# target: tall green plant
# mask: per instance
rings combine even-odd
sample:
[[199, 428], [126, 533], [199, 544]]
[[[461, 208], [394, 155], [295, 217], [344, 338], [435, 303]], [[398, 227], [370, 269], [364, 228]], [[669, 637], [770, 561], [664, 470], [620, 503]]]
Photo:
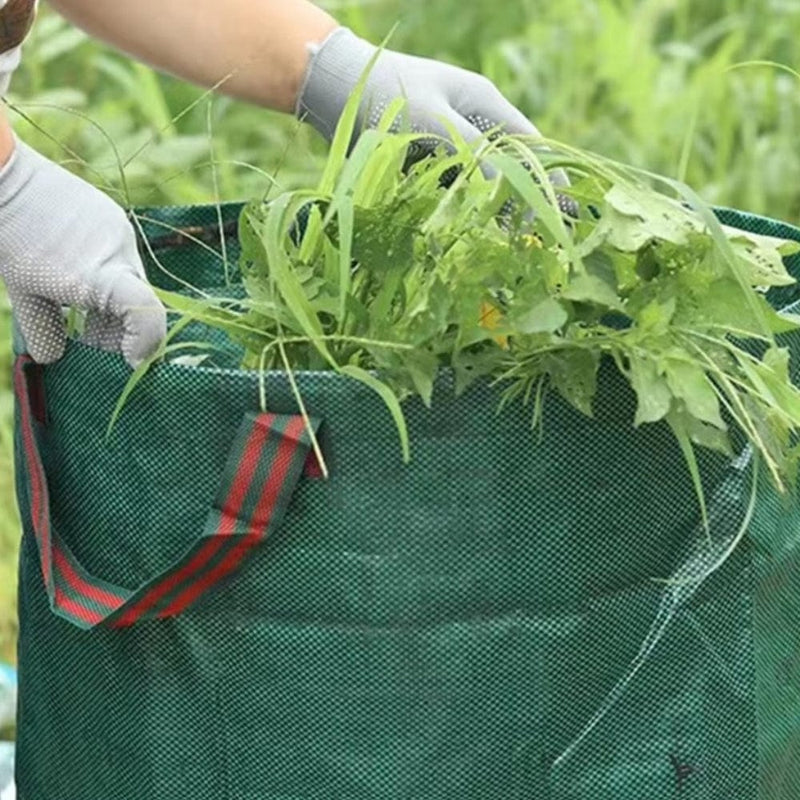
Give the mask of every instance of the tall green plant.
[[[774, 337], [797, 329], [797, 319], [774, 311], [763, 296], [763, 288], [793, 284], [781, 261], [796, 245], [723, 229], [695, 194], [685, 186], [570, 147], [518, 137], [500, 137], [475, 148], [457, 140], [407, 172], [403, 169], [414, 135], [389, 133], [390, 117], [377, 130], [365, 132], [347, 159], [344, 144], [351, 139], [353, 117], [346, 114], [319, 185], [249, 205], [242, 216], [243, 273], [248, 296], [245, 301], [193, 301], [165, 294], [166, 301], [213, 325], [220, 323], [246, 347], [245, 363], [280, 369], [332, 369], [367, 384], [381, 395], [395, 419], [406, 459], [410, 448], [400, 403], [411, 394], [430, 402], [438, 370], [452, 368], [460, 391], [481, 375], [501, 381], [506, 400], [534, 398], [533, 419], [540, 419], [543, 393], [551, 388], [584, 414], [592, 415], [600, 361], [610, 358], [639, 398], [633, 425], [666, 421], [682, 446], [705, 518], [702, 486], [694, 450], [698, 445], [731, 454], [731, 432], [744, 437], [763, 460], [780, 490], [795, 478], [797, 454], [790, 442], [800, 427], [800, 394], [790, 380], [787, 354]], [[577, 219], [565, 218], [545, 174], [558, 164], [576, 179], [569, 192], [583, 209]], [[500, 177], [488, 182], [477, 168], [480, 159], [491, 163]], [[298, 235], [297, 218], [306, 214], [305, 233]], [[442, 185], [455, 168], [458, 176], [448, 189]]]

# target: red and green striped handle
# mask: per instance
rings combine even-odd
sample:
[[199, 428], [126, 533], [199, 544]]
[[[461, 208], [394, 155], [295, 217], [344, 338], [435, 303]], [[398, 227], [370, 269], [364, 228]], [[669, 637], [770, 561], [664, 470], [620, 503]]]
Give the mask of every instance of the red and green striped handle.
[[[316, 474], [309, 430], [302, 417], [248, 412], [239, 428], [219, 486], [219, 490], [201, 536], [171, 568], [134, 591], [104, 581], [85, 570], [52, 525], [47, 480], [38, 448], [37, 431], [44, 423], [40, 368], [29, 356], [19, 356], [15, 366], [15, 387], [20, 413], [19, 421], [22, 446], [22, 468], [29, 488], [29, 516], [39, 551], [44, 582], [53, 612], [86, 630], [99, 626], [125, 627], [144, 619], [175, 616], [185, 610], [203, 594], [234, 573], [280, 523], [303, 472]], [[316, 430], [320, 422], [311, 419], [311, 427]]]

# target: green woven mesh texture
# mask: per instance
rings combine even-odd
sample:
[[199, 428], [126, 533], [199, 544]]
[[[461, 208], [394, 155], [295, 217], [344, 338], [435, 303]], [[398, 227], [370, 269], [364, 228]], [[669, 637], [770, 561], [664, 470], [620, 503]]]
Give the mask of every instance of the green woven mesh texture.
[[[230, 581], [176, 619], [143, 622], [125, 630], [81, 631], [49, 612], [30, 523], [29, 489], [20, 479], [18, 489], [26, 533], [21, 558], [20, 605], [18, 783], [20, 800], [692, 800], [796, 800], [800, 795], [800, 611], [799, 504], [761, 485], [749, 536], [720, 570], [699, 585], [689, 579], [707, 569], [710, 558], [687, 468], [669, 430], [660, 425], [633, 430], [634, 397], [610, 367], [602, 375], [595, 420], [587, 420], [554, 397], [548, 400], [542, 441], [531, 434], [529, 412], [513, 405], [497, 416], [497, 391], [480, 384], [456, 400], [446, 375], [438, 384], [432, 411], [407, 403], [414, 461], [404, 467], [390, 414], [370, 390], [327, 373], [300, 374], [299, 384], [311, 413], [324, 419], [322, 442], [332, 474], [330, 481], [303, 478], [282, 527]], [[140, 384], [109, 440], [105, 428], [128, 373], [119, 358], [73, 343], [64, 360], [44, 370], [49, 423], [40, 443], [50, 486], [54, 526], [89, 571], [132, 588], [168, 566], [200, 532], [242, 415], [258, 408], [258, 378], [237, 370], [235, 349], [214, 353], [212, 366], [161, 365]], [[701, 461], [716, 549], [733, 540], [744, 518], [752, 481], [751, 463], [704, 455]], [[211, 288], [225, 285], [221, 261], [201, 247], [161, 239], [158, 258], [177, 278]], [[150, 210], [174, 226], [214, 226], [215, 209]], [[289, 385], [279, 373], [266, 380], [269, 410], [296, 414]], [[800, 237], [794, 229], [724, 210], [726, 223]], [[178, 285], [151, 263], [150, 278], [173, 289]], [[196, 328], [188, 338], [212, 335]]]

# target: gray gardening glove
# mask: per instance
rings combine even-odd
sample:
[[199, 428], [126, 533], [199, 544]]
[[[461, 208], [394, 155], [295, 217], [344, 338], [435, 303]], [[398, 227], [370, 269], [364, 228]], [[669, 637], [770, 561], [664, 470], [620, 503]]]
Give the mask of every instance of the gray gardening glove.
[[[386, 50], [380, 54], [369, 75], [357, 123], [357, 130], [376, 126], [390, 102], [401, 96], [407, 101], [406, 115], [413, 131], [450, 138], [444, 119], [468, 142], [473, 142], [499, 126], [506, 134], [540, 135], [535, 126], [503, 96], [490, 80], [478, 74], [444, 63]], [[330, 141], [349, 97], [378, 49], [346, 28], [338, 28], [320, 44], [311, 47], [311, 57], [296, 109], [297, 116], [307, 121]], [[415, 155], [420, 156], [436, 147], [438, 141], [433, 139], [428, 143], [423, 142]], [[563, 172], [557, 170], [550, 178], [557, 185], [569, 184]], [[559, 201], [563, 211], [569, 211], [575, 204], [563, 195]]]
[[85, 340], [92, 345], [121, 352], [133, 367], [155, 351], [166, 332], [166, 312], [145, 279], [144, 269], [138, 253], [134, 231], [122, 208], [100, 191], [18, 141], [11, 159], [0, 171], [0, 276], [5, 282], [16, 319], [30, 355], [38, 362], [47, 363], [61, 358], [67, 342], [62, 308], [71, 305], [88, 311]]

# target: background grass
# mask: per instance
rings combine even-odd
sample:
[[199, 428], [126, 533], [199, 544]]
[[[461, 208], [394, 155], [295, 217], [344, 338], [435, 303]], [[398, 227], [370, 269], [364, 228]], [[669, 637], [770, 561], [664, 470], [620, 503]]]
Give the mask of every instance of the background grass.
[[[486, 73], [547, 135], [655, 171], [686, 179], [708, 202], [737, 207], [795, 222], [800, 221], [800, 80], [786, 71], [765, 65], [730, 69], [744, 61], [775, 61], [800, 71], [800, 0], [558, 0], [517, 0], [503, 5], [492, 0], [363, 0], [325, 4], [342, 22], [378, 42], [399, 22], [391, 46], [414, 53], [443, 59]], [[43, 10], [26, 49], [23, 67], [15, 79], [13, 99], [34, 124], [17, 118], [17, 132], [36, 148], [110, 190], [123, 203], [189, 203], [246, 198], [264, 192], [265, 177], [241, 164], [251, 164], [273, 175], [286, 188], [301, 184], [317, 173], [326, 149], [313, 132], [286, 117], [219, 98], [194, 104], [203, 93], [172, 79], [162, 77], [92, 41], [48, 10]], [[9, 313], [4, 297], [0, 302], [0, 657], [13, 661], [15, 634], [15, 561], [19, 530], [13, 502]], [[122, 191], [114, 149], [125, 162], [137, 154], [125, 169], [127, 191]]]

